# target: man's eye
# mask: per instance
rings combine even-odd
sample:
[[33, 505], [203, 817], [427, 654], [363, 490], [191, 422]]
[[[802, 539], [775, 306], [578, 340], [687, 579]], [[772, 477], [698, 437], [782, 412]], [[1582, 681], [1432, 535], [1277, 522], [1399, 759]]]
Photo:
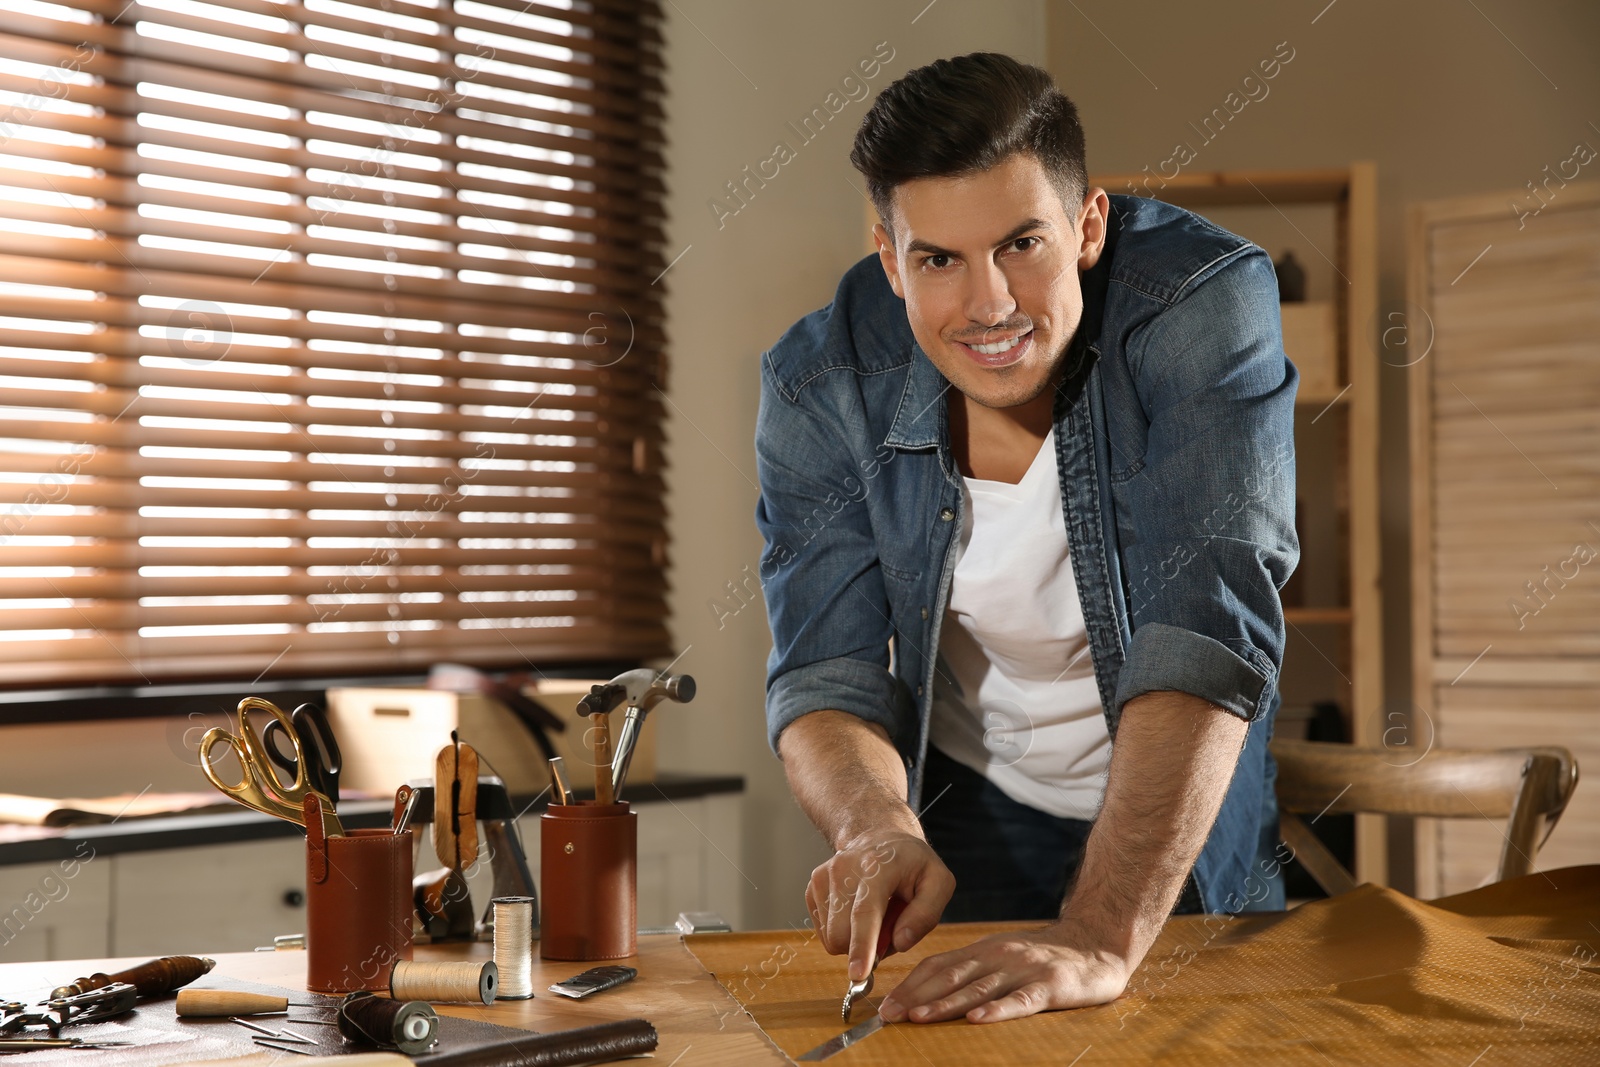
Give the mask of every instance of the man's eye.
[[1013, 250], [1020, 252], [1026, 252], [1031, 250], [1038, 243], [1039, 238], [1030, 236], [1016, 239], [1013, 243]]
[[951, 257], [941, 254], [928, 256], [924, 261], [925, 265], [929, 266], [935, 269], [942, 269], [949, 265]]

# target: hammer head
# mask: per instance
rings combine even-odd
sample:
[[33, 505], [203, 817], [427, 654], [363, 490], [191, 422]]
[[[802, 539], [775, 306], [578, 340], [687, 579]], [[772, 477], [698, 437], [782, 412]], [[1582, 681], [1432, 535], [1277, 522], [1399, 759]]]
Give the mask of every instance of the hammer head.
[[664, 700], [688, 704], [696, 693], [695, 680], [689, 675], [669, 675], [646, 668], [626, 671], [602, 686], [595, 686], [580, 705], [578, 714], [585, 715], [611, 711], [621, 703], [647, 711]]
[[577, 705], [576, 712], [580, 719], [599, 714], [608, 714], [623, 702], [628, 695], [626, 686], [614, 681], [601, 685], [594, 685], [588, 694], [581, 698]]
[[663, 700], [668, 700], [679, 703], [687, 703], [692, 701], [696, 693], [696, 683], [692, 676], [684, 674], [672, 676], [660, 677], [652, 684], [638, 704], [642, 711], [647, 711]]

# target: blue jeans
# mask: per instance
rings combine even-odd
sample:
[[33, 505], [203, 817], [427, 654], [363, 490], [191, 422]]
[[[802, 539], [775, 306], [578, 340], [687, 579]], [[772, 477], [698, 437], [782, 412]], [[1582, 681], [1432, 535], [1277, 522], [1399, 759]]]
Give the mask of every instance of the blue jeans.
[[[1054, 920], [1058, 918], [1068, 885], [1077, 872], [1092, 822], [1054, 816], [1013, 800], [985, 778], [931, 746], [928, 751], [923, 795], [928, 803], [920, 819], [928, 841], [956, 879], [956, 890], [941, 919], [946, 922]], [[1200, 901], [1192, 876], [1187, 881], [1174, 913], [1199, 913]]]

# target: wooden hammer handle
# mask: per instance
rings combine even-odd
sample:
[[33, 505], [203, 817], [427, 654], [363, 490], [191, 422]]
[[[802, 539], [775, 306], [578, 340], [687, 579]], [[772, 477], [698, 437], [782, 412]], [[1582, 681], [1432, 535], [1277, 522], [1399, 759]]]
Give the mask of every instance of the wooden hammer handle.
[[608, 805], [615, 803], [614, 784], [612, 773], [612, 746], [609, 725], [609, 714], [591, 714], [591, 720], [595, 734], [593, 739], [595, 770], [595, 791], [597, 804]]

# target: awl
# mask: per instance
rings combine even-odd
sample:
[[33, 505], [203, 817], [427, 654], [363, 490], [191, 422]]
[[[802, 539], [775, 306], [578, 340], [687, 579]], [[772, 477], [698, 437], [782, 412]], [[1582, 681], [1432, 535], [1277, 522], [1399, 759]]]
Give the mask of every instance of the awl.
[[[248, 1015], [286, 1013], [291, 1004], [288, 998], [256, 993], [206, 989], [186, 989], [179, 992], [176, 1005], [176, 1014], [181, 1017], [230, 1017]], [[295, 1003], [296, 1007], [311, 1007], [316, 1005]]]

